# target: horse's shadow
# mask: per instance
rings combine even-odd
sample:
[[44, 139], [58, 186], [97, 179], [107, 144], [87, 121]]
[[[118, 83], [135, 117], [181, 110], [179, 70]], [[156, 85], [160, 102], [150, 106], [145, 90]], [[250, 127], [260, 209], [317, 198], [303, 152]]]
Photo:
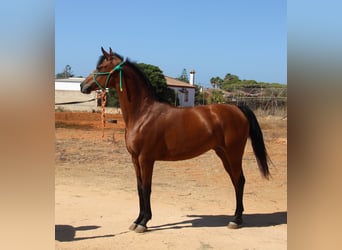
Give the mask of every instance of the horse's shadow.
[[70, 241], [75, 241], [88, 239], [103, 238], [110, 237], [114, 237], [115, 235], [113, 234], [96, 236], [86, 237], [75, 237], [76, 233], [76, 231], [93, 230], [101, 227], [99, 226], [88, 226], [74, 227], [70, 225], [55, 225], [55, 240], [63, 242]]
[[[229, 221], [233, 220], [233, 216], [221, 215], [186, 215], [189, 219], [178, 222], [154, 226], [151, 226], [147, 232], [150, 232], [162, 230], [167, 230], [197, 227], [226, 227]], [[242, 227], [246, 228], [251, 227], [266, 227], [279, 225], [287, 223], [287, 212], [274, 212], [276, 213], [254, 214], [246, 214], [243, 216], [244, 222]], [[114, 237], [118, 234], [114, 234], [102, 235], [86, 237], [75, 237], [77, 231], [92, 230], [100, 228], [100, 226], [93, 226], [95, 225], [88, 226], [74, 227], [70, 225], [55, 225], [55, 240], [63, 242], [72, 241], [76, 241], [89, 239], [102, 238]], [[130, 231], [124, 231], [126, 232], [118, 233], [121, 234], [127, 233]]]
[[[226, 227], [229, 221], [233, 220], [233, 216], [221, 215], [187, 215], [188, 219], [180, 222], [170, 223], [162, 225], [153, 226], [149, 227], [149, 231], [167, 230], [172, 229], [176, 229], [196, 227]], [[279, 225], [287, 223], [287, 212], [274, 212], [276, 213], [254, 214], [247, 214], [243, 215], [243, 221], [242, 227], [246, 228], [247, 227], [266, 227]]]

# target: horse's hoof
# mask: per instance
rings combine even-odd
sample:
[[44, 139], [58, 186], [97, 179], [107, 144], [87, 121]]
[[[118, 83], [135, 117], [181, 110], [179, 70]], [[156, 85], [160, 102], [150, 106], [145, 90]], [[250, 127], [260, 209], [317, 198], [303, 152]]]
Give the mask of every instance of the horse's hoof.
[[145, 233], [143, 232], [147, 231], [147, 227], [141, 225], [137, 225], [137, 226], [134, 231], [137, 233]]
[[240, 227], [239, 226], [237, 223], [231, 221], [230, 223], [229, 221], [228, 228], [232, 229], [236, 229]]
[[137, 227], [138, 225], [135, 223], [133, 223], [129, 228], [129, 230], [134, 231]]

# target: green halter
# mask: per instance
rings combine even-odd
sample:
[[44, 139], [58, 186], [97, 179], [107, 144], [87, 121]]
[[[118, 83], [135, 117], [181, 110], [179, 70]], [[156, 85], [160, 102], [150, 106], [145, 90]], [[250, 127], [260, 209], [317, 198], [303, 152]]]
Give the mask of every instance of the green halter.
[[[119, 71], [120, 79], [120, 90], [122, 93], [122, 66], [124, 63], [124, 61], [118, 64], [118, 65], [114, 67], [114, 69], [109, 72], [97, 72], [93, 73], [93, 79], [94, 81], [101, 90], [105, 90], [106, 89], [110, 78], [112, 73], [116, 71]], [[105, 81], [105, 85], [103, 88], [100, 84], [96, 79], [97, 76], [105, 76], [103, 75], [107, 75], [106, 82]]]

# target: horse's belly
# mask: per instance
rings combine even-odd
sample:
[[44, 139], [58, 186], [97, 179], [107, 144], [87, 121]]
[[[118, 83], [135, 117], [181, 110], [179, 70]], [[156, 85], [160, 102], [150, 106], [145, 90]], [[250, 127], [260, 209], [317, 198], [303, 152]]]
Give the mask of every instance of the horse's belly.
[[171, 153], [167, 155], [158, 160], [165, 161], [177, 161], [190, 159], [198, 156], [210, 150], [211, 149], [208, 149], [204, 151], [197, 151], [185, 152], [181, 153], [179, 152], [173, 154]]
[[166, 142], [166, 147], [164, 151], [160, 160], [168, 160], [173, 161], [189, 159], [200, 155], [208, 151], [214, 147], [214, 141], [209, 139], [205, 140], [197, 138], [195, 140], [186, 139], [182, 140], [175, 138], [173, 138], [173, 139]]

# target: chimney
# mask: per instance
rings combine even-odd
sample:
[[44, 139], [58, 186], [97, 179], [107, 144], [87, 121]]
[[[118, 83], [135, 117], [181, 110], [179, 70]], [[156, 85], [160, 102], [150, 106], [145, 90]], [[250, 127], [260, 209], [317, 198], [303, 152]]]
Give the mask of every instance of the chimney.
[[190, 85], [194, 86], [192, 85], [194, 85], [195, 71], [193, 68], [191, 71], [190, 69], [190, 80], [189, 81]]

